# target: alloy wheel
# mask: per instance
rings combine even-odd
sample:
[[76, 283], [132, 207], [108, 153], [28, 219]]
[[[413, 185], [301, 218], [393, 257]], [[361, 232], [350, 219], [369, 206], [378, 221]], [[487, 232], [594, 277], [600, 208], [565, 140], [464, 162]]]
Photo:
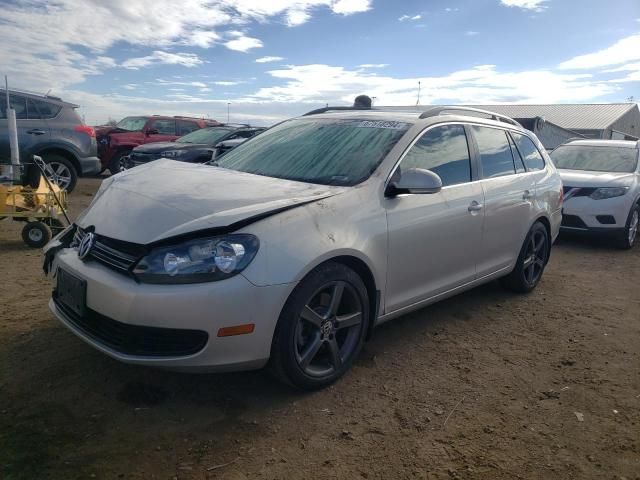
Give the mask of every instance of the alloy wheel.
[[363, 323], [363, 308], [360, 297], [353, 286], [344, 281], [334, 281], [326, 284], [316, 291], [302, 309], [297, 322], [294, 339], [295, 355], [298, 365], [307, 375], [315, 377], [322, 377], [340, 370], [345, 362], [351, 358], [357, 348]]
[[69, 168], [64, 164], [53, 161], [48, 163], [45, 172], [48, 180], [52, 183], [56, 184], [59, 188], [63, 190], [67, 190], [71, 183], [72, 179], [72, 174]]
[[524, 259], [523, 270], [526, 281], [531, 285], [535, 285], [540, 278], [544, 269], [547, 259], [548, 252], [547, 245], [548, 240], [545, 232], [539, 230], [533, 232], [528, 242], [526, 253]]
[[638, 232], [639, 226], [639, 213], [637, 209], [633, 213], [630, 221], [628, 233], [628, 242], [630, 246], [633, 246]]

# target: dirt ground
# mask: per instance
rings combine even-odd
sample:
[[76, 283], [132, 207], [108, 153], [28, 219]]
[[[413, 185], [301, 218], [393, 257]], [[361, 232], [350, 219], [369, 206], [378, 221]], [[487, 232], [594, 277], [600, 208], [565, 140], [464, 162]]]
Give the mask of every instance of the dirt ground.
[[[178, 374], [120, 364], [90, 348], [59, 324], [46, 308], [51, 287], [42, 275], [40, 251], [30, 250], [20, 241], [20, 224], [0, 222], [1, 307], [0, 312], [0, 477], [4, 479], [283, 479], [311, 478], [316, 479], [640, 479], [640, 248], [625, 252], [609, 248], [606, 243], [576, 239], [560, 239], [540, 287], [527, 297], [506, 293], [495, 282], [379, 327], [351, 372], [333, 387], [313, 394], [299, 393], [277, 383], [263, 372], [211, 375]], [[82, 180], [71, 198], [74, 215], [91, 200], [99, 179]]]

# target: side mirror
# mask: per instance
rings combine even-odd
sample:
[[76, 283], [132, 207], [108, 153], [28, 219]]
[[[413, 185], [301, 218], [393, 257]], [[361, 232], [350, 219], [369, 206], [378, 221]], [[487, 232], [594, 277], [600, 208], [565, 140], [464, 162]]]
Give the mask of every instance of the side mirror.
[[438, 193], [442, 188], [442, 180], [437, 174], [429, 170], [417, 168], [411, 168], [400, 173], [400, 178], [389, 183], [386, 190], [385, 195], [389, 197], [394, 197], [400, 194], [429, 194]]
[[156, 129], [149, 129], [146, 131], [146, 135], [149, 136], [155, 134], [159, 134], [159, 131]]

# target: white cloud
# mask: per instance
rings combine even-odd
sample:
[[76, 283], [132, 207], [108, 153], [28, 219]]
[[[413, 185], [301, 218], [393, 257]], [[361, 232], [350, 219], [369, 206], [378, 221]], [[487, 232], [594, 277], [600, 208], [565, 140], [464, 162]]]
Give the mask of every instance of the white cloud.
[[168, 80], [160, 78], [156, 78], [154, 82], [145, 82], [150, 85], [175, 86], [186, 86], [190, 87], [203, 88], [207, 87], [206, 83], [198, 81], [180, 81]]
[[390, 64], [381, 63], [379, 64], [363, 64], [359, 65], [359, 68], [368, 69], [375, 69], [384, 68], [388, 66]]
[[600, 68], [620, 64], [637, 60], [640, 60], [640, 33], [620, 40], [611, 46], [593, 53], [578, 56], [564, 62], [559, 65], [559, 69], [575, 70]]
[[128, 90], [135, 90], [137, 88], [137, 84], [125, 84], [127, 85], [123, 85], [122, 88]]
[[129, 59], [124, 61], [121, 66], [125, 68], [137, 70], [137, 69], [159, 64], [178, 65], [191, 68], [204, 63], [196, 54], [190, 53], [174, 53], [163, 51], [154, 51], [151, 55]]
[[[120, 118], [127, 115], [149, 112], [177, 115], [207, 116], [226, 119], [226, 102], [231, 101], [233, 121], [266, 124], [297, 115], [325, 104], [351, 104], [355, 96], [362, 93], [377, 97], [376, 103], [380, 105], [415, 105], [418, 81], [422, 84], [421, 103], [545, 103], [594, 101], [603, 96], [618, 92], [624, 78], [617, 81], [599, 80], [588, 74], [573, 74], [542, 70], [507, 71], [492, 65], [482, 65], [449, 73], [441, 76], [397, 77], [321, 64], [295, 65], [269, 71], [276, 86], [261, 88], [243, 97], [233, 96], [220, 92], [216, 95], [201, 90], [198, 96], [187, 93], [170, 93], [171, 97], [108, 94], [100, 95], [71, 90], [64, 91], [64, 98], [82, 105], [81, 113], [85, 114], [89, 123], [98, 124], [109, 118]], [[166, 85], [167, 80], [157, 79], [157, 84]]]
[[466, 31], [465, 34], [465, 36], [475, 36], [479, 34], [479, 32], [475, 31]]
[[408, 21], [416, 21], [421, 19], [422, 17], [422, 15], [418, 14], [414, 15], [403, 15], [397, 19], [401, 22]]
[[418, 81], [422, 84], [421, 100], [425, 103], [505, 103], [511, 102], [538, 103], [570, 102], [590, 100], [616, 91], [616, 87], [603, 81], [594, 80], [589, 74], [560, 74], [545, 70], [537, 70], [513, 72], [499, 71], [494, 65], [483, 65], [438, 77], [397, 78], [351, 70], [342, 67], [319, 64], [293, 66], [268, 72], [273, 78], [284, 81], [280, 85], [262, 88], [241, 100], [248, 102], [283, 102], [325, 104], [337, 101], [350, 102], [355, 95], [362, 93], [377, 97], [377, 103], [385, 105], [412, 105], [416, 100]]
[[254, 61], [257, 63], [265, 63], [276, 62], [284, 60], [284, 58], [279, 56], [266, 56], [258, 58]]
[[[276, 20], [281, 17], [298, 24], [308, 20], [315, 11], [325, 8], [338, 15], [348, 15], [369, 10], [372, 0], [182, 0], [177, 8], [175, 0], [110, 0], [106, 2], [95, 0], [26, 0], [13, 2], [3, 2], [0, 11], [0, 36], [6, 45], [0, 49], [0, 65], [16, 84], [24, 88], [41, 89], [62, 88], [83, 82], [87, 76], [101, 74], [105, 69], [117, 67], [114, 60], [103, 54], [117, 44], [145, 47], [152, 51], [164, 51], [170, 46], [176, 45], [209, 48], [217, 44], [225, 44], [229, 48], [243, 52], [261, 46], [262, 42], [247, 33], [245, 37], [229, 38], [228, 33], [229, 28], [246, 28], [254, 21], [267, 22]], [[140, 68], [162, 62], [161, 58], [128, 62], [129, 67]]]
[[263, 45], [262, 41], [256, 38], [246, 36], [242, 35], [232, 40], [227, 41], [224, 45], [229, 49], [242, 52], [247, 52], [254, 48], [261, 48]]
[[502, 4], [509, 7], [516, 7], [521, 8], [526, 10], [541, 11], [545, 9], [547, 5], [543, 5], [549, 0], [501, 0]]
[[364, 12], [371, 8], [371, 0], [333, 0], [331, 4], [331, 8], [333, 12], [338, 14], [347, 15]]

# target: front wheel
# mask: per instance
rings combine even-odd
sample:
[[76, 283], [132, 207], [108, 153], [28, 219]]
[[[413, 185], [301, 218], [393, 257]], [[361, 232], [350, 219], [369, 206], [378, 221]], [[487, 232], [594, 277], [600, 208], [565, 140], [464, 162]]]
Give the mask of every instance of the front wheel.
[[622, 249], [631, 249], [635, 245], [640, 228], [640, 205], [634, 205], [629, 214], [625, 228], [618, 241], [618, 246]]
[[112, 175], [122, 172], [127, 170], [127, 166], [125, 157], [130, 154], [130, 151], [123, 151], [115, 154], [111, 161], [109, 165], [109, 169]]
[[537, 285], [541, 279], [549, 257], [550, 251], [550, 245], [549, 236], [545, 227], [540, 222], [536, 222], [529, 231], [520, 252], [516, 265], [511, 273], [505, 277], [501, 279], [501, 284], [506, 288], [513, 291], [521, 293], [527, 293], [533, 290]]
[[334, 382], [348, 370], [361, 349], [366, 333], [369, 320], [369, 301], [366, 288], [361, 278], [350, 268], [338, 263], [328, 263], [318, 268], [305, 277], [295, 289], [285, 304], [279, 319], [272, 346], [271, 369], [280, 379], [297, 387], [307, 390], [313, 390], [325, 387]]

